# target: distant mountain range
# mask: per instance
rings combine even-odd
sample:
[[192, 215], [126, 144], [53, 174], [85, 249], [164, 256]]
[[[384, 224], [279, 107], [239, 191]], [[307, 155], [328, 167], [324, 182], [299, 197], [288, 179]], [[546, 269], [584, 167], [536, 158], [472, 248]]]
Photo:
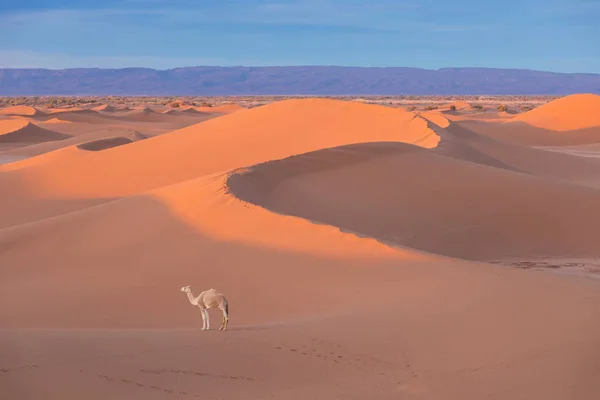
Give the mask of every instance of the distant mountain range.
[[600, 94], [600, 74], [558, 73], [528, 70], [480, 68], [446, 68], [435, 70], [398, 67], [381, 68], [375, 67], [291, 66], [287, 67], [190, 67], [161, 70], [142, 68], [107, 69], [87, 68], [57, 70], [43, 69], [0, 69], [0, 95], [7, 96], [34, 95], [182, 95], [212, 96], [223, 95], [487, 95], [564, 95], [578, 93], [591, 93]]

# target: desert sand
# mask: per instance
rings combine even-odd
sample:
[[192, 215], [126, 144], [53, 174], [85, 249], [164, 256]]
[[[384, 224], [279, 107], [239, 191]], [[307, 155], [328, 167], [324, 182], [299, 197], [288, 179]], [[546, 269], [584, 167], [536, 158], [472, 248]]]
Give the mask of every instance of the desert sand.
[[[76, 110], [4, 109], [0, 114], [0, 159], [0, 327], [0, 393], [11, 399], [267, 399], [600, 399], [600, 251], [600, 129], [598, 96], [573, 94], [522, 113], [474, 112], [464, 101], [425, 111], [336, 99], [312, 98], [278, 100], [252, 109], [236, 106], [178, 108], [98, 106]], [[213, 287], [228, 296], [231, 317], [227, 331], [218, 331], [220, 312], [210, 309], [212, 331], [201, 331], [201, 314], [178, 289], [189, 284], [194, 294]]]

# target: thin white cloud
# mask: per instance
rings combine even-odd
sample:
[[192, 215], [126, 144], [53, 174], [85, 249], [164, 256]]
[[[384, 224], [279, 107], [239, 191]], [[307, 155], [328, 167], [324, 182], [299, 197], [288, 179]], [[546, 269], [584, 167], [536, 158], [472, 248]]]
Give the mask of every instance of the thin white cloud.
[[128, 0], [119, 8], [31, 10], [0, 14], [0, 23], [8, 25], [19, 25], [24, 26], [34, 21], [43, 26], [57, 26], [91, 24], [108, 22], [119, 23], [113, 19], [132, 18], [132, 24], [144, 24], [143, 17], [152, 17], [161, 22], [176, 25], [184, 23], [243, 23], [269, 25], [291, 24], [318, 25], [337, 27], [349, 27], [394, 30], [410, 22], [408, 18], [402, 23], [397, 19], [393, 24], [383, 23], [377, 17], [395, 15], [399, 18], [418, 7], [416, 4], [397, 1], [378, 1], [364, 2], [333, 0], [300, 0], [285, 2], [258, 2], [228, 0], [209, 7], [205, 3], [177, 0], [170, 1], [154, 0], [149, 5], [139, 0]]
[[158, 69], [167, 69], [185, 66], [216, 66], [239, 65], [244, 62], [232, 62], [229, 60], [217, 58], [187, 57], [175, 57], [135, 56], [126, 57], [116, 56], [100, 56], [96, 57], [82, 56], [77, 56], [61, 53], [50, 53], [27, 51], [20, 51], [0, 50], [0, 68], [38, 68], [40, 67], [52, 69], [75, 68], [113, 68], [136, 67], [146, 67], [151, 66]]

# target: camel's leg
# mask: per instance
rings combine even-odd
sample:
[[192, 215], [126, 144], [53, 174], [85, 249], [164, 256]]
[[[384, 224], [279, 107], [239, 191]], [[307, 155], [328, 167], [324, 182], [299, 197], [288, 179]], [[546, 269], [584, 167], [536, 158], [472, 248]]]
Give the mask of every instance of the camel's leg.
[[202, 308], [200, 308], [202, 316], [203, 323], [202, 330], [205, 330], [206, 328], [206, 323], [205, 310]]
[[229, 319], [227, 315], [224, 315], [224, 319], [223, 323], [222, 330], [226, 330], [227, 328], [228, 323], [228, 319]]
[[224, 308], [220, 306], [219, 308], [221, 309], [222, 313], [222, 323], [220, 329], [221, 330], [225, 330], [227, 326], [228, 320], [228, 315]]
[[210, 323], [209, 314], [207, 309], [204, 309], [204, 311], [206, 318], [206, 330], [210, 330]]

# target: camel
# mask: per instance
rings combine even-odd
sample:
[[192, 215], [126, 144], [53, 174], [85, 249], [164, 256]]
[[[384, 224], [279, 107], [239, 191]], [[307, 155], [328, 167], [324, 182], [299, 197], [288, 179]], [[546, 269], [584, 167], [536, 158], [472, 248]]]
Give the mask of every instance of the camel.
[[221, 293], [212, 288], [202, 292], [195, 298], [192, 292], [190, 286], [185, 286], [180, 289], [180, 291], [186, 293], [191, 304], [199, 307], [202, 313], [203, 323], [202, 330], [210, 330], [210, 325], [208, 309], [213, 308], [218, 308], [223, 312], [222, 324], [219, 330], [225, 330], [227, 326], [229, 318], [228, 306], [228, 302], [225, 296]]

